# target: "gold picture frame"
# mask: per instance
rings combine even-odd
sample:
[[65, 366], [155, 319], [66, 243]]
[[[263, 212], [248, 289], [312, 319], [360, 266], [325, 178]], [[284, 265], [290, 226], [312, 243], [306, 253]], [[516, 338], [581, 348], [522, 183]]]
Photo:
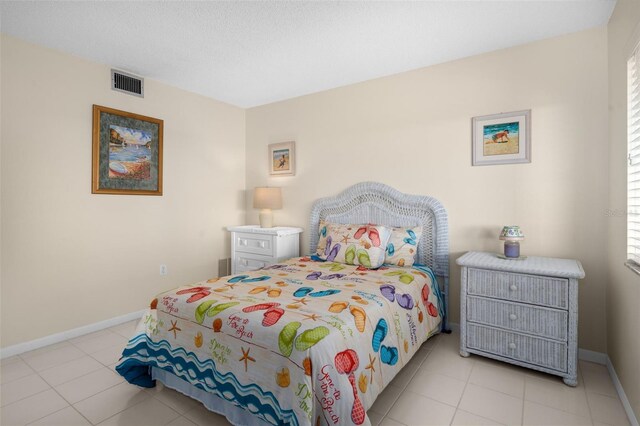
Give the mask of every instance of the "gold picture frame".
[[268, 145], [269, 174], [276, 176], [291, 176], [295, 175], [295, 168], [296, 164], [295, 159], [295, 141], [289, 141], [291, 142], [276, 143]]
[[92, 165], [92, 194], [147, 195], [162, 196], [163, 132], [163, 120], [93, 104]]

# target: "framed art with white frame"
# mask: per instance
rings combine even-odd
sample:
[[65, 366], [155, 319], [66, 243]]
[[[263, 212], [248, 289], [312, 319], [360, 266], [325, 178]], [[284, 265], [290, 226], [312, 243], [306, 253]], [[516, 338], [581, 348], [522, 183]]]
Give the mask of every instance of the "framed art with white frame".
[[531, 110], [520, 111], [475, 117], [472, 118], [472, 166], [523, 163], [531, 163]]
[[295, 142], [291, 141], [292, 142], [287, 142], [271, 144], [268, 146], [269, 162], [269, 174], [277, 176], [291, 176], [295, 175]]

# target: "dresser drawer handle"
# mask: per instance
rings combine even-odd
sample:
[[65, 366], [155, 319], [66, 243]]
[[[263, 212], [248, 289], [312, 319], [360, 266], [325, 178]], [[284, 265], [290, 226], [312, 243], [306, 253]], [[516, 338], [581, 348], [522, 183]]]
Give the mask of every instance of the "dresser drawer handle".
[[515, 291], [517, 290], [517, 286], [515, 284], [511, 284], [509, 288], [511, 291]]
[[508, 344], [508, 348], [512, 350], [516, 349], [516, 344], [512, 342]]
[[247, 240], [244, 239], [240, 239], [239, 241], [239, 245], [244, 246], [248, 245], [247, 244]]
[[265, 243], [264, 241], [260, 241], [258, 244], [260, 248], [265, 248]]
[[513, 321], [515, 321], [517, 319], [517, 315], [512, 313], [509, 315], [509, 319]]
[[242, 259], [242, 261], [241, 261], [243, 265], [246, 265], [244, 266], [248, 265], [248, 260], [246, 259]]

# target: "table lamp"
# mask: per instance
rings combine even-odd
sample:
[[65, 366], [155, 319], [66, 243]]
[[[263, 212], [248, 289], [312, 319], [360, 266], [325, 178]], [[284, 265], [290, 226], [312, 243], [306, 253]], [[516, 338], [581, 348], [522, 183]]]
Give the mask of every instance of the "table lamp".
[[519, 226], [504, 226], [500, 234], [499, 240], [504, 240], [504, 256], [507, 258], [520, 258], [520, 246], [519, 241], [524, 240], [524, 235]]
[[259, 217], [260, 221], [260, 226], [263, 228], [269, 228], [273, 227], [273, 216], [272, 209], [282, 209], [282, 201], [281, 188], [277, 187], [256, 187], [254, 191], [253, 203], [253, 207], [261, 210]]

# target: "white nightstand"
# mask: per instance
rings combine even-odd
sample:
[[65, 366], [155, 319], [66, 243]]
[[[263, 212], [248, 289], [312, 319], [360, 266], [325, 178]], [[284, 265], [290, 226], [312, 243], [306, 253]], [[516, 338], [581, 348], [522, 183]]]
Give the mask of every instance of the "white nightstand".
[[455, 262], [462, 267], [461, 280], [460, 350], [462, 357], [472, 353], [561, 376], [566, 384], [572, 386], [577, 386], [578, 280], [585, 276], [581, 263], [577, 260], [537, 257], [529, 257], [523, 260], [500, 259], [495, 253], [468, 252]]
[[231, 232], [231, 262], [232, 274], [258, 269], [270, 264], [300, 255], [299, 246], [299, 235], [304, 229], [295, 227], [282, 227], [262, 228], [257, 225], [228, 227], [227, 230]]

